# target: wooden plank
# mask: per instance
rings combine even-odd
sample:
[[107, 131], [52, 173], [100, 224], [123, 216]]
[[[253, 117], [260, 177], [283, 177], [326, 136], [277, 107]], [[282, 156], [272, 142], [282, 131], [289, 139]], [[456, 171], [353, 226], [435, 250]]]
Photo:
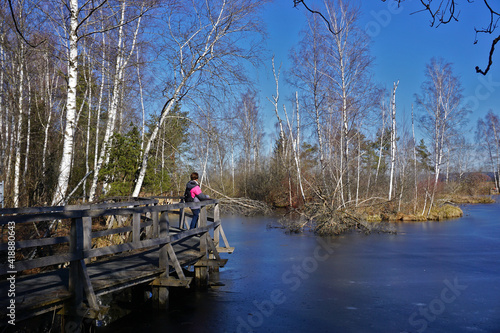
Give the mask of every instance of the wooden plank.
[[97, 257], [129, 251], [134, 250], [144, 249], [164, 244], [170, 241], [167, 237], [167, 239], [158, 238], [156, 239], [148, 239], [140, 241], [136, 243], [130, 243], [132, 242], [122, 244], [109, 246], [105, 247], [92, 249], [87, 251], [84, 251], [83, 256], [85, 258], [90, 258]]
[[98, 311], [99, 309], [99, 305], [97, 301], [97, 298], [94, 292], [88, 273], [85, 262], [82, 260], [80, 260], [80, 266], [81, 278], [84, 290], [90, 307], [94, 310]]
[[224, 242], [226, 248], [229, 248], [230, 246], [226, 236], [223, 229], [222, 225], [221, 224], [219, 231], [220, 229], [220, 233]]
[[[60, 237], [44, 238], [38, 239], [34, 239], [18, 241], [15, 242], [15, 246], [16, 250], [19, 249], [42, 246], [46, 246], [60, 244], [69, 242], [69, 237], [67, 236], [62, 236]], [[0, 251], [4, 251], [8, 250], [8, 243], [4, 243], [0, 244]]]
[[168, 278], [158, 278], [153, 281], [150, 285], [154, 287], [184, 287], [189, 288], [190, 284], [192, 280], [192, 277], [188, 277], [182, 280], [176, 278], [170, 277]]
[[11, 221], [11, 222], [20, 223], [47, 221], [65, 219], [81, 217], [82, 212], [76, 211], [62, 211], [64, 212], [40, 213], [36, 213], [24, 215], [0, 216], [0, 225], [4, 225]]
[[235, 248], [233, 247], [217, 247], [217, 251], [220, 253], [228, 253], [230, 254], [234, 252]]
[[209, 237], [207, 239], [207, 243], [212, 252], [212, 255], [215, 256], [215, 259], [219, 260], [221, 259], [216, 247], [214, 244], [213, 240]]
[[115, 234], [128, 232], [132, 231], [132, 226], [129, 226], [125, 227], [115, 228], [99, 231], [94, 231], [92, 234], [92, 238], [104, 237], [110, 235]]
[[181, 267], [174, 250], [171, 244], [169, 243], [165, 245], [165, 246], [168, 252], [169, 258], [170, 263], [174, 265], [173, 266], [176, 272], [179, 279], [184, 280], [186, 279], [183, 272]]
[[[50, 256], [28, 260], [22, 261], [15, 261], [15, 271], [19, 272], [30, 269], [50, 266], [60, 264], [71, 261], [81, 259], [81, 257], [75, 254], [68, 253], [64, 254]], [[0, 270], [0, 275], [7, 274], [7, 265], [1, 265]]]
[[224, 267], [228, 260], [229, 259], [222, 259], [218, 260], [214, 259], [201, 259], [193, 266], [198, 267]]

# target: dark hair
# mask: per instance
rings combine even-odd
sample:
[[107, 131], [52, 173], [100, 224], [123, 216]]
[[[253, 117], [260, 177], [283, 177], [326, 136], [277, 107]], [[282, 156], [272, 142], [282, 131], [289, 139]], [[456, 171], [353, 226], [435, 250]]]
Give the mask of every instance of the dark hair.
[[191, 172], [190, 179], [193, 180], [197, 180], [199, 177], [198, 173], [194, 172], [192, 174]]

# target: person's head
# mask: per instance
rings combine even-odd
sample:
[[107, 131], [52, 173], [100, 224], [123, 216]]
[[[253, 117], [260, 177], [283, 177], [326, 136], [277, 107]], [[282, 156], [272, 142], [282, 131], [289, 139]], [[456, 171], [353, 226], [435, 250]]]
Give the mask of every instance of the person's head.
[[198, 180], [199, 176], [198, 173], [194, 172], [192, 174], [191, 172], [190, 179], [193, 180]]

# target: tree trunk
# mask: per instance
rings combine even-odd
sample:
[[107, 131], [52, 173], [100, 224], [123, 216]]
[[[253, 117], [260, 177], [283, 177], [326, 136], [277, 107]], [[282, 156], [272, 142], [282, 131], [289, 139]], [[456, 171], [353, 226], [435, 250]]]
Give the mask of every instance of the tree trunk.
[[76, 117], [77, 78], [78, 72], [78, 51], [77, 44], [78, 38], [77, 34], [78, 22], [78, 0], [70, 0], [70, 30], [68, 31], [69, 39], [68, 79], [65, 124], [62, 155], [59, 167], [59, 175], [56, 188], [52, 200], [52, 206], [60, 205], [64, 201], [68, 187], [71, 168], [71, 162], [73, 157], [74, 133], [76, 125], [75, 121]]
[[17, 105], [19, 117], [18, 118], [15, 146], [14, 178], [13, 199], [13, 208], [19, 207], [20, 185], [21, 153], [22, 128], [23, 118], [23, 103], [24, 69], [24, 62], [23, 58], [24, 50], [23, 44], [21, 44], [20, 54], [18, 68], [18, 101]]
[[413, 147], [414, 170], [414, 185], [415, 193], [414, 206], [413, 213], [415, 214], [418, 202], [418, 182], [417, 178], [418, 176], [417, 165], [416, 146], [416, 142], [414, 125], [414, 121], [413, 104], [412, 105], [411, 109], [412, 127]]
[[397, 137], [396, 128], [396, 91], [399, 81], [397, 83], [395, 82], [394, 84], [391, 102], [391, 118], [392, 122], [391, 133], [391, 167], [390, 172], [389, 193], [388, 198], [389, 202], [392, 198], [393, 186], [395, 172], [396, 152], [396, 141]]

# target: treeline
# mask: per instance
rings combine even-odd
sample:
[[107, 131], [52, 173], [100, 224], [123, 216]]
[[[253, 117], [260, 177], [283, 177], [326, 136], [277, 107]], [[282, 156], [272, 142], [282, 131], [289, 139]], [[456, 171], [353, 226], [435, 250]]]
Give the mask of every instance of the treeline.
[[[71, 202], [91, 201], [108, 196], [182, 194], [189, 172], [198, 171], [207, 192], [219, 196], [252, 198], [282, 207], [306, 207], [333, 212], [383, 203], [385, 209], [428, 215], [440, 193], [475, 192], [485, 180], [469, 172], [482, 166], [479, 161], [487, 161], [486, 171], [498, 171], [499, 161], [498, 117], [492, 112], [478, 124], [476, 144], [463, 133], [468, 111], [460, 81], [451, 64], [442, 59], [432, 59], [424, 70], [426, 78], [409, 115], [405, 119], [397, 105], [397, 81], [387, 91], [372, 79], [369, 37], [359, 26], [360, 8], [346, 1], [326, 0], [324, 12], [331, 25], [330, 30], [319, 15], [310, 14], [300, 40], [290, 53], [291, 71], [283, 72], [272, 62], [276, 91], [265, 92], [274, 111], [275, 125], [271, 148], [267, 148], [263, 108], [257, 90], [247, 75], [248, 66], [271, 61], [262, 58], [261, 48], [264, 28], [259, 17], [265, 9], [265, 1], [194, 1], [113, 0], [84, 3], [72, 0], [68, 6], [52, 1], [23, 2], [13, 1], [13, 11], [5, 3], [0, 6], [0, 109], [1, 146], [0, 177], [6, 184], [6, 206], [56, 205]], [[280, 96], [280, 89], [285, 82], [297, 89], [293, 96]]]
[[[443, 59], [431, 59], [424, 70], [425, 78], [411, 108], [404, 118], [397, 104], [397, 89], [400, 82], [393, 82], [390, 90], [381, 89], [379, 84], [372, 81], [371, 68], [373, 60], [370, 55], [368, 35], [359, 25], [360, 8], [348, 1], [324, 1], [325, 18], [312, 14], [298, 44], [291, 52], [292, 68], [285, 79], [297, 89], [292, 112], [281, 106], [279, 100], [279, 72], [275, 66], [276, 91], [273, 101], [279, 128], [279, 137], [267, 174], [279, 179], [269, 187], [262, 189], [262, 193], [282, 193], [281, 204], [290, 206], [313, 205], [310, 216], [317, 218], [320, 214], [333, 216], [334, 212], [355, 210], [364, 207], [368, 212], [391, 213], [402, 211], [416, 215], [429, 216], [438, 198], [444, 194], [451, 195], [465, 194], [470, 195], [490, 193], [486, 190], [495, 186], [486, 175], [470, 173], [485, 167], [483, 153], [488, 152], [492, 163], [485, 170], [498, 172], [498, 144], [498, 136], [494, 137], [494, 116], [487, 115], [488, 128], [488, 141], [484, 141], [484, 134], [478, 134], [478, 142], [472, 142], [473, 135], [467, 136], [467, 119], [470, 112], [459, 77], [455, 73], [452, 64]], [[324, 19], [331, 23], [330, 30], [324, 23]], [[487, 152], [482, 148], [486, 144]]]
[[[233, 113], [234, 96], [249, 89], [250, 82], [243, 69], [246, 64], [258, 61], [263, 30], [258, 16], [266, 1], [204, 1], [106, 0], [87, 2], [75, 0], [59, 2], [41, 0], [3, 2], [0, 6], [0, 124], [1, 134], [0, 179], [5, 182], [5, 206], [58, 205], [77, 200], [90, 200], [109, 195], [141, 195], [179, 192], [192, 163], [206, 166], [206, 149], [212, 149], [214, 141], [226, 140], [218, 134], [225, 115]], [[237, 133], [240, 120], [231, 116], [226, 122]], [[219, 150], [217, 155], [222, 160], [226, 152]], [[194, 147], [188, 155], [188, 143]]]

